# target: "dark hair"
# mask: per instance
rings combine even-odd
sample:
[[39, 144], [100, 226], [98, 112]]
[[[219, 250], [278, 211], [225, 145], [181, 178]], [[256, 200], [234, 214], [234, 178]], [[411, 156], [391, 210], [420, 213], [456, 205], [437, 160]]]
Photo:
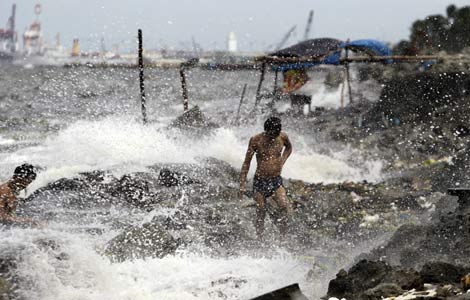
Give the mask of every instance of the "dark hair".
[[29, 179], [33, 180], [37, 177], [36, 176], [35, 168], [30, 164], [25, 163], [20, 166], [16, 167], [14, 171], [14, 176], [17, 177], [24, 179]]
[[281, 119], [277, 117], [270, 117], [265, 121], [264, 126], [264, 130], [267, 132], [280, 132], [282, 128]]

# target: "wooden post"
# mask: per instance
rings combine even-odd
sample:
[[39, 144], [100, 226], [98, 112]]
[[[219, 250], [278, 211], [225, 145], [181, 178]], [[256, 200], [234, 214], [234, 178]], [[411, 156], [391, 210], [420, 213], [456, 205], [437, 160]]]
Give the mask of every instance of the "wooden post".
[[277, 89], [278, 75], [278, 70], [276, 69], [275, 73], [274, 82], [273, 93], [273, 97], [275, 97], [277, 93]]
[[255, 110], [258, 104], [261, 99], [261, 92], [262, 84], [264, 80], [266, 65], [265, 61], [264, 63], [263, 61], [261, 68], [260, 74], [260, 78], [257, 89], [256, 93], [255, 104]]
[[144, 75], [143, 54], [143, 47], [142, 30], [138, 28], [138, 54], [139, 74], [140, 82], [141, 104], [141, 108], [143, 120], [144, 125], [145, 124], [147, 123], [146, 102], [146, 98], [144, 84]]
[[352, 103], [353, 103], [353, 99], [351, 87], [351, 80], [350, 75], [349, 64], [347, 64], [346, 67], [346, 74], [348, 75], [346, 75], [348, 86], [349, 102]]
[[275, 72], [274, 83], [273, 91], [272, 95], [271, 108], [272, 112], [274, 109], [274, 107], [277, 95], [277, 90], [278, 74], [278, 70], [277, 68]]
[[186, 77], [184, 71], [184, 66], [182, 65], [180, 65], [180, 74], [182, 89], [183, 102], [183, 106], [184, 112], [187, 112], [188, 110], [188, 95], [186, 81]]
[[[352, 103], [353, 103], [352, 92], [351, 88], [350, 71], [350, 67], [348, 59], [348, 49], [346, 46], [346, 77], [348, 85], [349, 102]], [[349, 43], [349, 38], [348, 41]]]
[[240, 112], [243, 100], [245, 95], [247, 84], [245, 84], [243, 88], [240, 100], [239, 106], [237, 112], [236, 118], [235, 120], [235, 124], [238, 124]]
[[345, 84], [347, 83], [346, 78], [347, 74], [346, 76], [346, 69], [344, 69], [343, 76], [344, 76], [343, 78], [341, 90], [341, 106], [339, 107], [343, 108], [344, 106], [344, 92]]

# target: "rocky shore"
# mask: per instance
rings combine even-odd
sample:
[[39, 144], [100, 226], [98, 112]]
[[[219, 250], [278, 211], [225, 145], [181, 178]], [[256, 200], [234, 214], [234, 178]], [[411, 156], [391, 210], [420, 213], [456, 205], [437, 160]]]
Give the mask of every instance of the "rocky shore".
[[330, 283], [326, 298], [367, 299], [470, 299], [468, 280], [470, 269], [469, 251], [470, 241], [468, 230], [470, 214], [466, 192], [461, 192], [460, 200], [446, 194], [449, 188], [459, 188], [465, 190], [469, 185], [468, 134], [468, 108], [470, 77], [465, 72], [453, 73], [430, 73], [406, 76], [389, 81], [385, 86], [378, 102], [373, 104], [367, 103], [360, 108], [351, 107], [341, 118], [342, 123], [358, 124], [356, 120], [361, 120], [360, 126], [345, 127], [340, 136], [333, 132], [328, 132], [340, 140], [365, 149], [377, 149], [380, 156], [388, 162], [387, 170], [392, 178], [385, 182], [398, 181], [404, 185], [410, 185], [412, 189], [403, 189], [403, 199], [411, 195], [410, 190], [423, 193], [421, 197], [436, 197], [430, 214], [416, 222], [410, 222], [399, 227], [390, 239], [368, 253], [360, 254], [348, 271], [341, 269]]
[[[116, 177], [102, 170], [82, 174], [72, 179], [63, 178], [35, 191], [22, 205], [27, 213], [29, 204], [46, 200], [58, 203], [59, 207], [76, 209], [117, 207], [145, 212], [166, 211], [155, 215], [150, 221], [138, 225], [109, 217], [112, 228], [118, 232], [112, 239], [104, 241], [98, 252], [114, 262], [146, 258], [163, 257], [181, 249], [204, 251], [213, 256], [235, 256], [261, 248], [266, 256], [274, 244], [300, 256], [313, 256], [317, 249], [331, 249], [327, 262], [313, 261], [309, 278], [313, 282], [325, 276], [323, 263], [343, 267], [329, 285], [326, 298], [369, 299], [469, 299], [465, 277], [470, 271], [470, 210], [458, 203], [457, 197], [448, 195], [448, 188], [469, 186], [467, 146], [470, 132], [468, 128], [470, 77], [462, 73], [430, 73], [392, 79], [386, 84], [378, 102], [359, 101], [342, 110], [317, 112], [309, 118], [292, 120], [287, 122], [301, 122], [319, 136], [336, 144], [354, 148], [371, 157], [377, 157], [386, 162], [386, 177], [381, 183], [345, 182], [337, 184], [309, 183], [297, 180], [284, 180], [291, 206], [290, 233], [283, 242], [278, 240], [276, 205], [269, 203], [270, 221], [267, 225], [267, 239], [263, 244], [256, 240], [253, 224], [255, 209], [252, 199], [238, 197], [238, 170], [223, 161], [212, 158], [204, 158], [193, 164], [163, 164], [148, 166], [146, 171]], [[15, 275], [15, 267], [22, 260], [13, 254], [1, 253], [0, 258], [0, 299], [16, 299], [15, 288], [26, 280]], [[58, 260], [68, 260], [57, 241], [37, 239], [37, 243]], [[371, 242], [369, 252], [359, 255], [350, 266], [351, 257], [345, 257], [343, 249]], [[89, 230], [89, 235], [103, 235], [98, 228]], [[187, 121], [183, 117], [177, 124], [182, 127]], [[55, 212], [48, 212], [51, 219]], [[200, 112], [195, 113], [202, 120]]]

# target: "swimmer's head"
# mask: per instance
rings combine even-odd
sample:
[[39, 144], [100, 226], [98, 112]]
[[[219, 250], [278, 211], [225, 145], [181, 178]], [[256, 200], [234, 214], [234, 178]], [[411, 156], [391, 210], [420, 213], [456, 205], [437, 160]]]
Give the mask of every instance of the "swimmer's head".
[[281, 120], [277, 117], [271, 117], [267, 119], [264, 124], [264, 130], [266, 134], [267, 135], [273, 139], [279, 136], [281, 132], [282, 128]]
[[36, 173], [35, 168], [30, 164], [25, 163], [23, 165], [16, 167], [14, 171], [13, 178], [18, 186], [18, 187], [25, 188], [35, 179], [37, 174]]

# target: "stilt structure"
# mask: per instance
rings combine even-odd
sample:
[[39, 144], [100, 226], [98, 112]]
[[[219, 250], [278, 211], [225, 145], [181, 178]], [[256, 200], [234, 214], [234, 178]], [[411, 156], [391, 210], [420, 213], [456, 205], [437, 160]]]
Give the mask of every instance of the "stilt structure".
[[254, 109], [256, 109], [261, 99], [261, 90], [264, 79], [265, 78], [266, 64], [264, 61], [261, 66], [260, 73], [260, 77], [256, 93], [255, 104]]
[[185, 70], [185, 68], [183, 64], [181, 64], [180, 67], [180, 72], [179, 70], [181, 82], [182, 88], [183, 106], [183, 111], [186, 112], [188, 111], [188, 95], [186, 81], [186, 77], [184, 72]]
[[147, 123], [146, 102], [146, 98], [144, 82], [144, 75], [143, 54], [143, 42], [142, 31], [140, 28], [138, 31], [138, 53], [139, 75], [140, 83], [141, 103], [141, 107], [143, 122], [145, 124]]
[[241, 96], [240, 101], [237, 112], [236, 118], [234, 123], [236, 124], [234, 125], [238, 125], [240, 112], [243, 101], [245, 94], [247, 86], [247, 84], [244, 84], [244, 85]]

